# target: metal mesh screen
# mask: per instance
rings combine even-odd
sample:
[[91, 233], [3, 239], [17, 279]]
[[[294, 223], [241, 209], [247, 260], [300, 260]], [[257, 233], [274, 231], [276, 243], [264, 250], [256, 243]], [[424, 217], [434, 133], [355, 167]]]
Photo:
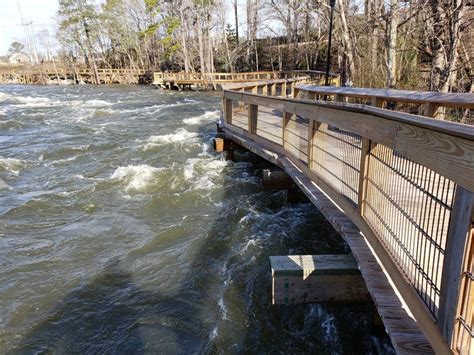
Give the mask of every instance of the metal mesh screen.
[[433, 315], [437, 317], [439, 301], [442, 269], [450, 215], [454, 193], [455, 185], [452, 181], [382, 145], [377, 145], [371, 152], [369, 158], [370, 169], [366, 181], [367, 185], [366, 194], [363, 199], [363, 213], [365, 218], [416, 290]]
[[282, 143], [282, 111], [269, 108], [261, 106], [258, 106], [258, 110], [257, 129], [256, 133], [257, 135], [267, 139], [281, 145]]
[[308, 120], [302, 117], [293, 115], [291, 119], [287, 122], [285, 137], [285, 149], [289, 151], [293, 155], [302, 161], [307, 162], [308, 142]]
[[356, 204], [358, 203], [359, 177], [362, 140], [359, 135], [324, 124], [320, 124], [316, 129], [313, 141], [312, 156], [310, 167], [320, 175], [340, 193]]

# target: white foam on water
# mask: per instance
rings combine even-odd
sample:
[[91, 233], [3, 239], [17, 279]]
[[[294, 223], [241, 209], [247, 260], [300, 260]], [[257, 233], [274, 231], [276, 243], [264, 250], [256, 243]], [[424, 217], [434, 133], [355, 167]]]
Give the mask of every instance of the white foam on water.
[[[240, 254], [238, 255], [244, 255], [250, 246], [258, 246], [259, 242], [259, 240], [255, 239], [250, 239], [244, 244], [238, 253]], [[253, 238], [255, 237], [254, 235], [249, 238]]]
[[209, 336], [209, 340], [211, 340], [215, 339], [218, 335], [218, 330], [217, 325], [211, 332]]
[[196, 163], [197, 163], [202, 160], [201, 159], [195, 158], [191, 158], [186, 161], [186, 165], [184, 167], [184, 176], [186, 180], [189, 180], [193, 178], [195, 173], [194, 171], [194, 167]]
[[12, 189], [11, 186], [8, 185], [5, 181], [0, 178], [0, 190], [2, 189], [6, 189], [10, 190]]
[[2, 168], [7, 171], [13, 174], [18, 176], [20, 171], [22, 168], [26, 167], [26, 162], [22, 160], [13, 158], [5, 158], [1, 156], [0, 157], [0, 168]]
[[[92, 107], [96, 107], [111, 106], [115, 104], [104, 100], [91, 99], [93, 100], [79, 101], [79, 105], [83, 106]], [[121, 102], [119, 101], [115, 102], [117, 103]]]
[[218, 185], [213, 181], [220, 176], [222, 171], [225, 167], [228, 162], [222, 159], [205, 157], [207, 158], [189, 158], [186, 162], [183, 173], [186, 180], [193, 181], [193, 189], [202, 190], [209, 190], [214, 188]]
[[218, 299], [218, 304], [220, 308], [223, 321], [224, 320], [228, 320], [227, 306], [226, 308], [223, 297], [222, 297]]
[[139, 192], [144, 190], [158, 179], [157, 175], [165, 168], [158, 168], [154, 167], [144, 164], [141, 165], [130, 165], [125, 167], [121, 167], [117, 168], [110, 178], [121, 181], [125, 184], [125, 191], [135, 191]]
[[190, 132], [183, 128], [179, 128], [175, 133], [170, 133], [170, 134], [151, 136], [147, 141], [147, 145], [146, 143], [142, 150], [148, 150], [160, 145], [175, 143], [182, 143], [188, 140], [194, 139], [198, 137], [198, 133], [194, 132]]
[[219, 117], [219, 111], [206, 111], [204, 114], [184, 119], [182, 123], [189, 125], [198, 125], [204, 123], [209, 123], [213, 121]]

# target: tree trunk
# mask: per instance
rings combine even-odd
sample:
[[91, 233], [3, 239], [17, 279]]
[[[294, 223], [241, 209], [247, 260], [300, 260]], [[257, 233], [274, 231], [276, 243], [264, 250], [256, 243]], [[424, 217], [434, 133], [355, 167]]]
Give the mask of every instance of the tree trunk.
[[87, 23], [84, 19], [83, 24], [83, 25], [85, 32], [85, 33], [87, 40], [87, 45], [90, 58], [90, 61], [92, 65], [93, 74], [95, 82], [96, 85], [100, 85], [100, 79], [96, 63], [95, 57], [91, 40], [89, 30], [89, 28]]
[[234, 0], [233, 6], [234, 6], [235, 25], [236, 37], [236, 44], [239, 45], [239, 29], [238, 12], [238, 0]]
[[386, 84], [387, 88], [392, 89], [396, 88], [397, 82], [397, 62], [396, 58], [397, 36], [397, 32], [399, 21], [399, 4], [398, 0], [390, 0], [390, 11], [388, 14], [387, 28], [386, 51], [386, 55], [387, 77]]
[[347, 70], [346, 82], [343, 84], [351, 86], [353, 77], [355, 73], [354, 52], [352, 41], [350, 34], [346, 16], [345, 12], [345, 8], [343, 0], [337, 0], [338, 11], [341, 23], [341, 38], [345, 51]]
[[181, 26], [180, 30], [181, 36], [181, 45], [183, 53], [183, 58], [185, 70], [186, 73], [189, 73], [190, 69], [188, 48], [186, 36], [186, 20], [184, 14], [184, 8], [183, 10], [184, 5], [183, 2], [181, 2], [179, 10]]

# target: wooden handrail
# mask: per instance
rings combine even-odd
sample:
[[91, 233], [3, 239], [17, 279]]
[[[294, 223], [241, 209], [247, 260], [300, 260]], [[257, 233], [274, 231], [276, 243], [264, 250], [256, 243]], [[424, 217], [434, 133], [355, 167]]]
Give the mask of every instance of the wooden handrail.
[[172, 72], [154, 72], [154, 82], [157, 84], [163, 83], [188, 84], [191, 82], [198, 84], [201, 82], [212, 84], [241, 83], [245, 85], [249, 82], [275, 80], [279, 80], [302, 77], [309, 78], [315, 75], [321, 76], [321, 73], [313, 71], [280, 72], [276, 71], [263, 71], [259, 72], [229, 73], [194, 73]]
[[[473, 295], [460, 294], [461, 273], [466, 262], [467, 238], [471, 232], [471, 219], [474, 197], [474, 127], [365, 105], [318, 101], [293, 98], [308, 86], [281, 80], [272, 80], [264, 82], [225, 86], [223, 94], [224, 121], [227, 128], [287, 157], [302, 171], [327, 193], [363, 232], [378, 258], [391, 277], [399, 292], [432, 344], [435, 351], [445, 353], [450, 345], [454, 348], [453, 331], [460, 318], [459, 309], [466, 314], [465, 305]], [[470, 107], [471, 103], [459, 99], [457, 106], [451, 96], [436, 95], [436, 104], [447, 103], [452, 107]], [[320, 164], [335, 164], [338, 160], [342, 164], [353, 164], [343, 176], [337, 173], [337, 165], [324, 167]], [[341, 93], [335, 88], [326, 88], [317, 93]], [[287, 85], [293, 85], [294, 94], [287, 98]], [[268, 131], [268, 127], [282, 126], [280, 131]], [[418, 100], [435, 99], [421, 94]], [[429, 283], [417, 281], [420, 273], [425, 273], [422, 279]], [[274, 97], [279, 90], [284, 97]], [[262, 114], [266, 115], [263, 122], [258, 117]], [[263, 95], [257, 93], [261, 86]], [[268, 126], [268, 119], [275, 123]], [[247, 106], [248, 112], [241, 112]], [[233, 103], [238, 103], [236, 110]]]
[[436, 115], [436, 111], [439, 106], [446, 107], [470, 109], [474, 109], [474, 94], [470, 93], [444, 93], [421, 91], [398, 90], [390, 89], [359, 88], [345, 87], [330, 87], [310, 85], [301, 85], [297, 88], [302, 92], [310, 93], [314, 95], [321, 95], [334, 96], [338, 102], [345, 97], [365, 99], [371, 100], [376, 106], [380, 106], [385, 102], [399, 102], [426, 105], [425, 115], [431, 117]]

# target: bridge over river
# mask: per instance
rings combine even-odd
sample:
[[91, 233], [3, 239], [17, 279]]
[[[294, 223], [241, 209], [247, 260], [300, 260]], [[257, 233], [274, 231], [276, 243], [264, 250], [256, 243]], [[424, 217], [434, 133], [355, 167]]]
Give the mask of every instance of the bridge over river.
[[[324, 87], [309, 84], [310, 78], [299, 76], [292, 79], [275, 79], [228, 85], [223, 89], [223, 118], [219, 124], [220, 138], [218, 150], [248, 149], [284, 170], [341, 235], [350, 247], [366, 286], [395, 348], [398, 353], [455, 353], [470, 354], [474, 352], [473, 330], [474, 304], [474, 249], [473, 226], [474, 188], [474, 127], [432, 118], [440, 113], [465, 112], [474, 108], [474, 94], [446, 94], [389, 90]], [[314, 262], [310, 267], [292, 257], [297, 268], [305, 269], [303, 279], [319, 268]], [[425, 116], [385, 109], [395, 103]]]

